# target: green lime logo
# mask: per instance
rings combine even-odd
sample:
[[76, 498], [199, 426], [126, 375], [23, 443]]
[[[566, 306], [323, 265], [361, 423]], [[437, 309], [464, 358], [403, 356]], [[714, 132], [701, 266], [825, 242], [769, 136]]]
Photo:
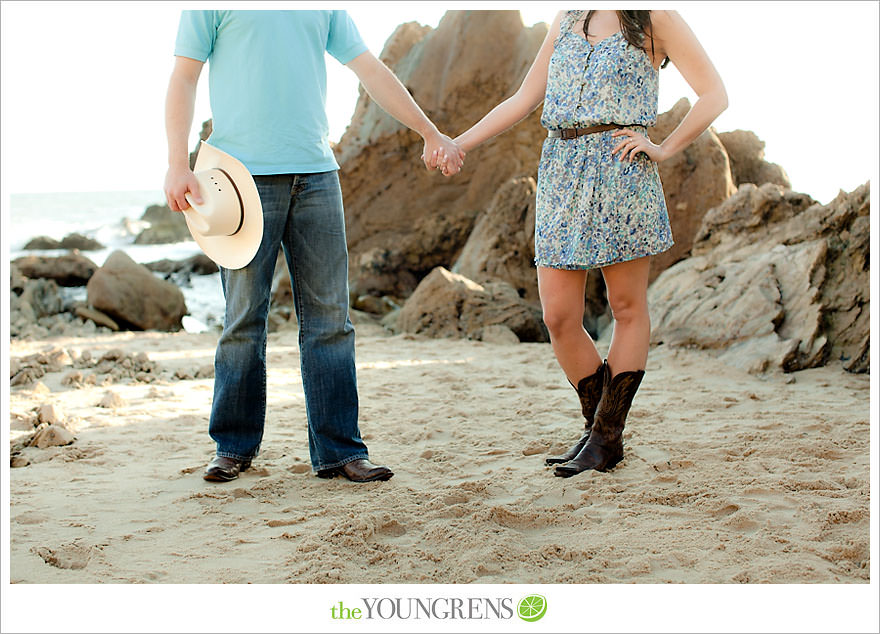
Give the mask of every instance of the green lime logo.
[[545, 614], [547, 610], [547, 602], [544, 596], [538, 595], [529, 595], [520, 600], [517, 610], [519, 618], [528, 622], [534, 622], [540, 620]]

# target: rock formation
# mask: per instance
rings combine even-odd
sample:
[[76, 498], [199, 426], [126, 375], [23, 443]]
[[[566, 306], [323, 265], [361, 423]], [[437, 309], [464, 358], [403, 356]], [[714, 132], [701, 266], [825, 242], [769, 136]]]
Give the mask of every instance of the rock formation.
[[453, 267], [452, 271], [478, 282], [493, 280], [503, 280], [514, 286], [521, 297], [533, 303], [539, 303], [534, 257], [535, 196], [536, 182], [532, 177], [519, 177], [502, 184], [486, 210], [478, 216], [476, 224]]
[[718, 137], [724, 146], [729, 158], [731, 174], [736, 187], [744, 183], [751, 183], [759, 186], [769, 182], [788, 188], [792, 187], [790, 181], [784, 169], [778, 165], [764, 160], [764, 142], [760, 140], [754, 132], [743, 130], [719, 133]]
[[87, 285], [88, 301], [91, 306], [106, 314], [121, 325], [140, 330], [153, 329], [167, 331], [177, 331], [181, 329], [181, 319], [187, 312], [182, 292], [174, 285], [157, 278], [144, 266], [136, 263], [122, 251], [114, 251], [92, 277]]
[[63, 311], [63, 302], [60, 295], [57, 283], [50, 279], [36, 279], [34, 280], [25, 280], [22, 284], [20, 292], [12, 291], [10, 295], [10, 326], [13, 331], [19, 326], [35, 322], [41, 318], [58, 314]]
[[[705, 213], [728, 198], [735, 191], [725, 148], [711, 127], [704, 132], [685, 149], [669, 159], [659, 164], [659, 169], [675, 243], [672, 248], [652, 259], [650, 278], [651, 282], [664, 270], [688, 254]], [[690, 108], [688, 100], [682, 97], [670, 111], [660, 114], [654, 127], [649, 130], [649, 136], [653, 142], [660, 143], [677, 127]]]
[[[438, 266], [422, 281], [401, 310], [396, 322], [396, 331], [425, 334], [429, 336], [483, 339], [485, 330], [492, 327], [504, 327], [516, 336], [516, 340], [545, 342], [549, 339], [541, 317], [541, 311], [520, 298], [515, 288], [504, 282], [491, 282], [481, 285]], [[493, 337], [497, 339], [499, 329], [494, 328]]]
[[824, 365], [829, 359], [839, 359], [850, 372], [866, 372], [869, 364], [869, 187], [868, 183], [849, 194], [842, 193], [825, 207], [806, 196], [767, 182], [760, 187], [744, 183], [732, 197], [706, 214], [694, 244], [692, 256], [664, 271], [648, 290], [654, 326], [651, 341], [671, 345], [687, 345], [716, 350], [724, 360], [753, 372], [776, 370], [791, 371]]
[[[437, 266], [451, 266], [465, 244], [480, 211], [487, 209], [499, 185], [515, 177], [536, 174], [542, 135], [538, 110], [510, 131], [474, 150], [467, 158], [467, 169], [451, 180], [425, 170], [419, 159], [422, 149], [421, 137], [403, 127], [362, 93], [351, 124], [336, 148], [346, 208], [347, 231], [351, 257], [351, 285], [354, 295], [407, 297], [426, 274]], [[390, 38], [380, 57], [390, 66], [439, 129], [453, 136], [464, 131], [519, 87], [546, 33], [546, 24], [524, 27], [517, 11], [448, 11], [435, 30], [413, 24], [402, 24]]]
[[101, 243], [93, 239], [78, 233], [72, 233], [63, 238], [61, 241], [56, 240], [47, 236], [40, 236], [30, 239], [23, 248], [25, 250], [53, 250], [57, 249], [86, 250], [99, 250], [105, 248]]
[[20, 273], [28, 278], [52, 279], [59, 285], [68, 287], [85, 286], [90, 278], [98, 268], [96, 264], [86, 257], [81, 255], [77, 250], [68, 254], [56, 257], [48, 257], [31, 255], [18, 258], [13, 261]]

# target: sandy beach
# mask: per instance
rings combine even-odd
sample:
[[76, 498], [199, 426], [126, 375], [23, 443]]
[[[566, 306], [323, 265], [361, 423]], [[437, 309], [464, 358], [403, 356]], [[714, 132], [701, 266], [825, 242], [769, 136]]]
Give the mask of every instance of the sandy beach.
[[[569, 479], [555, 478], [543, 458], [566, 448], [582, 427], [574, 394], [559, 370], [548, 344], [496, 344], [389, 334], [377, 325], [359, 319], [357, 356], [361, 405], [361, 429], [375, 462], [391, 466], [396, 474], [390, 481], [365, 484], [317, 478], [310, 469], [296, 330], [287, 329], [269, 335], [269, 411], [262, 452], [250, 470], [226, 485], [204, 482], [201, 472], [215, 450], [206, 430], [213, 386], [210, 371], [217, 334], [130, 332], [9, 342], [12, 362], [37, 354], [55, 357], [56, 367], [33, 384], [12, 387], [9, 406], [12, 445], [32, 432], [38, 408], [52, 403], [58, 420], [76, 436], [73, 444], [49, 448], [25, 447], [17, 457], [22, 466], [10, 469], [11, 583], [55, 583], [386, 583], [867, 583], [869, 579], [869, 376], [845, 373], [839, 362], [791, 374], [751, 375], [718, 362], [709, 352], [655, 346], [626, 428], [626, 459], [610, 473], [588, 472]], [[156, 365], [136, 376], [139, 352]], [[116, 360], [93, 364], [111, 350]]]

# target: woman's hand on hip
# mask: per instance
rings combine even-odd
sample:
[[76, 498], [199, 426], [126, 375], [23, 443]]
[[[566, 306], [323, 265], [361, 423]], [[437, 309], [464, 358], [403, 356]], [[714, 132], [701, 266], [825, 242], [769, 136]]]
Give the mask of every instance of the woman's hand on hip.
[[654, 144], [648, 137], [643, 134], [627, 128], [623, 128], [612, 133], [612, 137], [622, 137], [620, 142], [615, 146], [611, 153], [613, 155], [620, 152], [619, 161], [627, 160], [631, 162], [635, 156], [640, 152], [645, 154], [652, 160], [659, 163], [667, 158], [665, 151], [661, 145]]

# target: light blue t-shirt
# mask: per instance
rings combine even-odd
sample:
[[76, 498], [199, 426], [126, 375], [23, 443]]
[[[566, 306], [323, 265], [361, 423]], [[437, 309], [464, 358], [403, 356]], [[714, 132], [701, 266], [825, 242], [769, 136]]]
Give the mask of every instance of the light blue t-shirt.
[[329, 128], [326, 113], [326, 82], [325, 51], [344, 64], [368, 50], [352, 20], [345, 11], [267, 10], [239, 11], [198, 10], [182, 12], [175, 48], [175, 55], [209, 62], [209, 85], [213, 127], [210, 143], [241, 160], [254, 175], [321, 172], [339, 169], [329, 143]]

